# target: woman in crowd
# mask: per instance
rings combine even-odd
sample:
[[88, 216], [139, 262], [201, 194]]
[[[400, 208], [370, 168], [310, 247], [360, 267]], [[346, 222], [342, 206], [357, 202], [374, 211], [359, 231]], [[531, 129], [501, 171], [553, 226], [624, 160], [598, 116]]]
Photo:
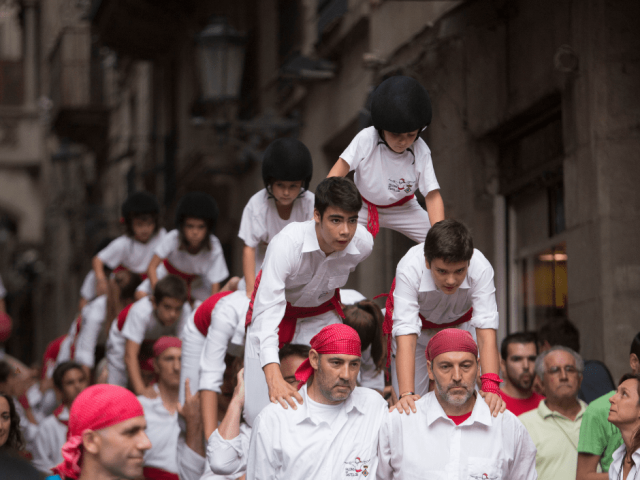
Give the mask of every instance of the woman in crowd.
[[6, 394], [0, 393], [0, 451], [11, 451], [18, 452], [22, 450], [25, 443], [20, 428], [20, 419], [17, 413], [11, 396]]
[[609, 480], [631, 480], [636, 478], [640, 472], [640, 374], [625, 374], [620, 381], [617, 391], [609, 400], [611, 404], [608, 420], [620, 429], [624, 443], [612, 455], [613, 459], [609, 471]]

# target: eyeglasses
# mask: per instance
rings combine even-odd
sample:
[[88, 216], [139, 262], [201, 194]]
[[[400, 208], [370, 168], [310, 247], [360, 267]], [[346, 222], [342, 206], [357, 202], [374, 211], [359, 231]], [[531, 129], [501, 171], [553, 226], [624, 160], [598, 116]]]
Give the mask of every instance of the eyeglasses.
[[576, 367], [571, 365], [568, 365], [563, 367], [557, 366], [552, 367], [546, 370], [546, 373], [552, 375], [556, 375], [560, 374], [561, 371], [564, 370], [565, 374], [569, 375], [572, 374], [577, 374], [579, 373], [577, 368]]

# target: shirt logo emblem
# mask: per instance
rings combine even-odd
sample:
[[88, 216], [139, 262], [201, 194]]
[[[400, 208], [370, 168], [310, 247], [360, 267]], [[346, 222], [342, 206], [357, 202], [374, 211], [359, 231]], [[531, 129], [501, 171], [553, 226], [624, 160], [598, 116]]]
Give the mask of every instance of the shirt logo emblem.
[[369, 466], [368, 467], [369, 460], [361, 461], [360, 457], [356, 457], [354, 462], [345, 462], [345, 467], [344, 472], [346, 477], [358, 477], [361, 475], [366, 478], [369, 474], [368, 470]]
[[415, 180], [406, 180], [403, 178], [398, 179], [400, 180], [389, 179], [388, 190], [395, 192], [399, 192], [403, 191], [406, 193], [410, 193], [416, 182]]
[[480, 475], [478, 474], [471, 474], [470, 477], [474, 479], [481, 480], [492, 480], [498, 478], [494, 476], [490, 476], [486, 473], [484, 473]]

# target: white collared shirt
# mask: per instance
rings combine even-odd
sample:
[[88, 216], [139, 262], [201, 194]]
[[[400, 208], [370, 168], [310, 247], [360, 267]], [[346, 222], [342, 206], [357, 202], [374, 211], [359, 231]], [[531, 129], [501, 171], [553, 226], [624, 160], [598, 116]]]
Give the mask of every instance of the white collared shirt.
[[395, 410], [385, 420], [380, 433], [378, 479], [431, 480], [537, 480], [535, 467], [536, 449], [525, 428], [511, 412], [507, 411], [493, 418], [489, 408], [481, 397], [477, 397], [471, 416], [458, 426], [446, 415], [433, 391], [416, 402], [416, 413], [407, 416]]
[[122, 235], [112, 241], [102, 250], [96, 256], [109, 268], [114, 269], [121, 265], [132, 272], [140, 274], [146, 274], [150, 262], [158, 245], [160, 244], [166, 232], [165, 228], [160, 228], [146, 243], [142, 243], [127, 235]]
[[250, 443], [247, 468], [247, 480], [278, 479], [296, 480], [321, 479], [373, 478], [378, 464], [377, 453], [378, 434], [388, 409], [387, 404], [379, 393], [369, 389], [356, 387], [347, 400], [341, 404], [342, 408], [331, 426], [319, 419], [309, 406], [306, 384], [300, 391], [304, 402], [295, 411], [290, 407], [285, 410], [281, 405], [271, 404], [264, 408], [254, 422]]
[[[626, 446], [623, 444], [611, 454], [613, 459], [608, 471], [610, 480], [615, 480], [622, 479], [620, 472], [623, 460], [626, 453]], [[640, 471], [640, 449], [639, 449], [632, 453], [632, 459], [634, 463], [631, 468], [627, 477], [627, 480], [633, 480]]]
[[440, 188], [435, 175], [430, 150], [425, 141], [419, 138], [406, 150], [399, 154], [391, 150], [382, 140], [374, 127], [369, 127], [360, 131], [340, 157], [348, 163], [351, 171], [355, 170], [354, 181], [361, 195], [369, 201], [377, 205], [389, 205], [397, 202], [407, 196], [413, 195], [418, 189], [425, 196], [431, 191]]
[[211, 312], [211, 321], [200, 357], [200, 377], [199, 390], [208, 390], [220, 393], [224, 372], [226, 368], [225, 356], [231, 342], [235, 340], [236, 346], [240, 340], [243, 343], [244, 338], [235, 339], [238, 325], [244, 326], [249, 303], [245, 290], [239, 290], [220, 299]]
[[122, 337], [126, 343], [127, 339], [139, 344], [146, 340], [156, 340], [164, 335], [177, 336], [182, 330], [191, 312], [190, 306], [188, 302], [184, 303], [181, 316], [175, 324], [170, 326], [163, 325], [157, 318], [154, 311], [152, 302], [149, 297], [144, 297], [133, 304], [128, 313], [124, 324], [122, 328]]
[[357, 265], [369, 256], [373, 247], [373, 238], [364, 226], [358, 225], [353, 239], [343, 251], [331, 253], [328, 257], [320, 248], [315, 230], [316, 222], [310, 221], [290, 224], [274, 237], [268, 247], [262, 270], [262, 278], [254, 301], [253, 318], [247, 333], [258, 344], [261, 364], [278, 363], [278, 327], [284, 315], [287, 301], [297, 307], [316, 307], [331, 299], [336, 289], [345, 285], [349, 275]]
[[[151, 399], [141, 395], [137, 397], [143, 408], [147, 426], [145, 432], [149, 439], [152, 445], [151, 449], [147, 450], [144, 455], [144, 465], [147, 466], [157, 468], [173, 473], [178, 473], [177, 455], [178, 445], [178, 438], [180, 431], [177, 412], [171, 413], [165, 408], [161, 396], [158, 394], [157, 398]], [[159, 393], [157, 385], [153, 388]]]
[[418, 314], [422, 314], [426, 320], [436, 324], [449, 323], [461, 317], [473, 306], [473, 312], [469, 327], [498, 329], [499, 319], [495, 294], [494, 273], [490, 263], [479, 250], [475, 249], [465, 279], [455, 293], [448, 295], [437, 289], [430, 270], [426, 267], [423, 242], [411, 248], [398, 264], [396, 274], [396, 282], [394, 294], [393, 336], [416, 334], [420, 337], [422, 325]]
[[48, 416], [39, 423], [37, 430], [37, 435], [35, 439], [35, 447], [33, 452], [33, 466], [46, 475], [51, 475], [51, 469], [55, 467], [63, 461], [63, 458], [61, 450], [67, 439], [68, 426], [62, 423], [61, 420], [68, 421], [69, 417], [69, 410], [65, 406], [58, 417], [53, 414]]

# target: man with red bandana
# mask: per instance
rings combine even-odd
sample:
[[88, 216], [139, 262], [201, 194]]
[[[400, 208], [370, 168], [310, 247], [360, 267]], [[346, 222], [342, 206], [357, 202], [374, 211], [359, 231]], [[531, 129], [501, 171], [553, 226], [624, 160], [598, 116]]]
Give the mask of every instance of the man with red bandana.
[[493, 416], [487, 404], [475, 388], [478, 369], [478, 348], [469, 332], [458, 329], [444, 329], [436, 334], [425, 348], [429, 377], [435, 383], [435, 389], [416, 401], [416, 413], [409, 416], [396, 411], [390, 413], [384, 421], [380, 433], [377, 478], [386, 480], [416, 478], [433, 478], [535, 480], [537, 476], [535, 467], [536, 449], [523, 424], [509, 411]]
[[387, 404], [379, 394], [373, 390], [356, 386], [361, 360], [361, 343], [357, 332], [345, 324], [333, 324], [323, 328], [311, 341], [310, 357], [302, 363], [296, 372], [296, 378], [301, 382], [298, 387], [304, 401], [293, 408], [272, 404], [265, 407], [255, 420], [250, 441], [247, 468], [247, 480], [266, 479], [306, 479], [363, 478], [375, 476], [377, 465], [377, 442], [379, 430], [387, 413]]

